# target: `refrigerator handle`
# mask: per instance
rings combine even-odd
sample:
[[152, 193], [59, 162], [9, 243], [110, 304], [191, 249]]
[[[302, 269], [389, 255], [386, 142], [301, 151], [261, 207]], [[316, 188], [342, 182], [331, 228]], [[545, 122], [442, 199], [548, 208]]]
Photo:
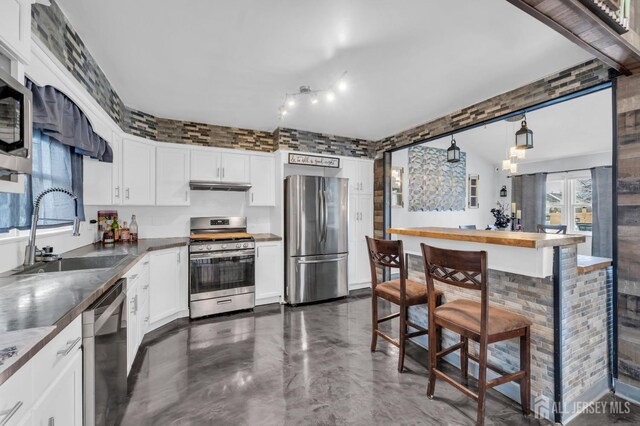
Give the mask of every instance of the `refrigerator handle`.
[[322, 192], [323, 204], [323, 228], [322, 239], [323, 243], [325, 243], [327, 238], [328, 223], [328, 209], [326, 191], [324, 188]]

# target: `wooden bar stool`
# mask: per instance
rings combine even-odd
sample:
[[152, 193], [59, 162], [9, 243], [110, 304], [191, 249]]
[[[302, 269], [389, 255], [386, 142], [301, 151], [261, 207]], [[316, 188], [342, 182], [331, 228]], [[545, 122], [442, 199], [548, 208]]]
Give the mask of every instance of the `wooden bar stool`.
[[[468, 396], [477, 401], [477, 424], [482, 426], [484, 419], [486, 389], [512, 381], [519, 381], [520, 387], [522, 412], [527, 416], [530, 412], [530, 331], [531, 321], [524, 317], [504, 310], [489, 306], [488, 287], [487, 255], [486, 251], [474, 252], [438, 249], [421, 243], [429, 296], [429, 330], [439, 330], [443, 327], [460, 335], [460, 342], [448, 348], [437, 351], [430, 351], [430, 371], [427, 395], [431, 400], [434, 395], [436, 378], [441, 378]], [[487, 363], [488, 344], [520, 337], [520, 371], [508, 373]], [[478, 394], [474, 393], [467, 387], [457, 382], [436, 367], [438, 358], [461, 349], [461, 367], [463, 380], [467, 380], [468, 358], [479, 363]], [[481, 302], [462, 299], [456, 300], [437, 306], [432, 302], [432, 295], [437, 295], [433, 280], [446, 284], [473, 290], [479, 290], [481, 294]], [[478, 358], [468, 353], [468, 339], [479, 342]], [[436, 347], [440, 333], [431, 333], [429, 347]], [[487, 381], [487, 367], [499, 373], [500, 377]]]
[[[381, 337], [399, 348], [398, 372], [402, 372], [404, 363], [405, 349], [405, 343], [407, 339], [429, 334], [427, 329], [408, 320], [408, 311], [410, 306], [426, 304], [428, 300], [427, 285], [407, 280], [407, 270], [405, 266], [402, 241], [380, 240], [366, 237], [369, 253], [372, 282], [372, 333], [371, 352], [376, 351], [377, 337]], [[382, 332], [377, 325], [397, 317], [400, 317], [400, 326], [399, 339], [397, 340]], [[400, 307], [399, 312], [378, 319], [377, 306], [378, 298], [384, 299]], [[400, 278], [378, 284], [378, 278], [377, 267], [388, 267], [400, 270]], [[440, 291], [433, 291], [434, 305], [440, 305]], [[408, 326], [419, 331], [408, 333]]]

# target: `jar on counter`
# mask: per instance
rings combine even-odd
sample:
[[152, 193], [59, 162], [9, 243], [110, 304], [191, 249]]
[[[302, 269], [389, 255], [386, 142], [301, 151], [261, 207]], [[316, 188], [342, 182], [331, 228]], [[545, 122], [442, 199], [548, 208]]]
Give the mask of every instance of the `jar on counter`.
[[120, 229], [120, 237], [121, 241], [126, 242], [130, 241], [130, 230], [128, 226], [126, 221], [123, 221], [122, 225]]

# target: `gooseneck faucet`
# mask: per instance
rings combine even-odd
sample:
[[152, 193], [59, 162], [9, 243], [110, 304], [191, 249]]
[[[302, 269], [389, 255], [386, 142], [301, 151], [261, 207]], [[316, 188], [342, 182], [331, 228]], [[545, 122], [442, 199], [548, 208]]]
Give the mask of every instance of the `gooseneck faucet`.
[[78, 207], [77, 196], [67, 189], [55, 187], [43, 191], [38, 195], [34, 204], [34, 209], [31, 226], [31, 230], [29, 238], [29, 242], [25, 249], [25, 253], [24, 266], [32, 266], [35, 262], [36, 246], [35, 244], [37, 225], [39, 218], [39, 209], [43, 197], [50, 193], [58, 192], [66, 194], [74, 200], [74, 211], [75, 217], [73, 222], [72, 235], [75, 236], [79, 236], [80, 222], [78, 215]]

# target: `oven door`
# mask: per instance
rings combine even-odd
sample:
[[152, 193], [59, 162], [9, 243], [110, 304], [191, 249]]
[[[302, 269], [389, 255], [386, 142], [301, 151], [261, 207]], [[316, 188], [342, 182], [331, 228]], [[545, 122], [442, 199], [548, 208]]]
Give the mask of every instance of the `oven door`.
[[190, 258], [190, 301], [254, 292], [255, 280], [255, 249], [233, 251], [202, 253], [191, 253]]

